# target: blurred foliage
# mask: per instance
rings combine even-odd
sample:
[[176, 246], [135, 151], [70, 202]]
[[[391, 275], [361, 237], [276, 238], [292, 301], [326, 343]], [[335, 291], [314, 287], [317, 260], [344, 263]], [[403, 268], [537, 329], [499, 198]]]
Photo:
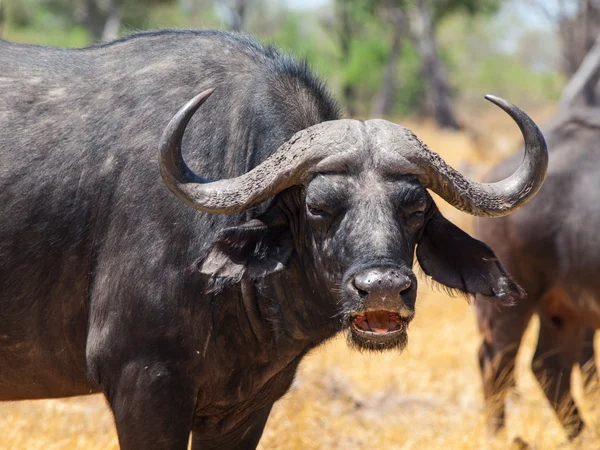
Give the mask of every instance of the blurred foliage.
[[[265, 43], [271, 43], [307, 60], [327, 81], [339, 98], [348, 101], [347, 109], [357, 116], [367, 116], [371, 102], [382, 82], [385, 65], [390, 56], [390, 44], [393, 25], [385, 11], [391, 5], [401, 5], [409, 13], [417, 0], [347, 0], [342, 3], [348, 10], [346, 37], [334, 1], [316, 10], [291, 9], [281, 0], [248, 0], [245, 29]], [[505, 36], [515, 31], [498, 14], [501, 7], [515, 0], [437, 0], [432, 2], [441, 58], [448, 70], [452, 93], [461, 111], [487, 107], [480, 97], [487, 92], [504, 96], [524, 107], [544, 106], [557, 99], [564, 81], [553, 64], [544, 64], [537, 51], [531, 51], [528, 43], [531, 39], [521, 39], [513, 48], [507, 48]], [[86, 26], [82, 11], [87, 3], [94, 2], [102, 11], [111, 0], [4, 0], [6, 5], [6, 21], [3, 38], [15, 41], [66, 47], [81, 47], [93, 42], [94, 38]], [[213, 0], [124, 0], [121, 16], [120, 36], [138, 30], [170, 27], [193, 28], [223, 28], [223, 22]], [[396, 71], [396, 97], [392, 116], [419, 114], [426, 87], [420, 72], [420, 57], [407, 29]], [[533, 34], [537, 48], [544, 49], [544, 42], [552, 42], [552, 33], [539, 30]], [[345, 49], [341, 39], [347, 39]], [[551, 56], [551, 49], [546, 48], [547, 54]]]
[[549, 59], [545, 61], [549, 64], [543, 66], [539, 63], [539, 53], [529, 51], [533, 44], [542, 45], [540, 42], [545, 36], [546, 52], [552, 54], [552, 34], [537, 31], [535, 41], [531, 40], [532, 34], [524, 34], [512, 49], [505, 49], [506, 43], [497, 36], [507, 36], [511, 23], [499, 21], [493, 22], [463, 15], [457, 15], [446, 20], [439, 33], [439, 41], [443, 43], [444, 59], [447, 63], [456, 97], [460, 99], [463, 107], [472, 110], [486, 105], [482, 102], [483, 95], [490, 93], [504, 97], [524, 107], [542, 107], [556, 102], [564, 84], [564, 80], [556, 65], [552, 66]]
[[464, 12], [470, 15], [482, 14], [491, 14], [497, 12], [501, 4], [501, 0], [437, 0], [433, 2], [434, 10], [434, 18], [438, 21], [454, 13], [460, 12]]

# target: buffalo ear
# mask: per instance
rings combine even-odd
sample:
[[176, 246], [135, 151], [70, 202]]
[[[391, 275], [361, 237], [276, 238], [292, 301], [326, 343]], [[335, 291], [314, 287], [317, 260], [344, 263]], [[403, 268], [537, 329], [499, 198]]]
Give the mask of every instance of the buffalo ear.
[[443, 217], [441, 213], [436, 209], [426, 225], [418, 245], [416, 254], [420, 265], [424, 272], [436, 281], [449, 288], [459, 290], [466, 294], [479, 294], [485, 296], [498, 298], [502, 303], [512, 303], [516, 296], [522, 295], [522, 291], [504, 270], [493, 251], [484, 243], [473, 238]]
[[239, 226], [227, 228], [220, 232], [215, 242], [206, 255], [195, 264], [200, 272], [213, 278], [229, 279], [231, 281], [239, 281], [243, 275], [247, 274], [250, 278], [259, 278], [284, 268], [294, 249], [292, 237], [286, 224], [280, 222], [270, 224], [260, 217], [251, 220]]

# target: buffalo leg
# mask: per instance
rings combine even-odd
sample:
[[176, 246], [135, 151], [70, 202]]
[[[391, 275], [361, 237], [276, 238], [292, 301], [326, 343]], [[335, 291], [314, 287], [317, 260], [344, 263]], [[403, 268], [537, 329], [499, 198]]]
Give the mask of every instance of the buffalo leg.
[[594, 343], [595, 329], [586, 327], [583, 332], [583, 339], [579, 363], [581, 370], [585, 391], [589, 393], [596, 389], [600, 380], [595, 360]]
[[213, 450], [220, 449], [224, 450], [232, 448], [243, 450], [254, 450], [258, 445], [271, 410], [271, 406], [253, 414], [251, 418], [247, 420], [245, 424], [239, 426], [221, 439], [217, 440], [209, 439], [199, 431], [193, 431], [192, 436], [192, 450]]
[[499, 307], [486, 298], [476, 298], [475, 307], [480, 330], [484, 338], [479, 350], [479, 361], [482, 378], [488, 426], [491, 433], [495, 434], [505, 426], [505, 400], [508, 389], [514, 386], [514, 371], [516, 358], [522, 337], [533, 313], [534, 305], [527, 299], [520, 300], [515, 306], [503, 308]]
[[540, 311], [540, 326], [538, 342], [532, 365], [532, 369], [546, 396], [567, 432], [569, 439], [575, 438], [583, 429], [584, 425], [570, 391], [571, 383], [571, 374], [574, 364], [578, 362], [583, 329], [576, 327], [572, 327], [559, 316], [550, 314], [546, 311]]
[[180, 377], [164, 363], [156, 364], [145, 362], [134, 362], [128, 364], [120, 371], [116, 381], [112, 381], [104, 390], [114, 414], [120, 446], [123, 450], [143, 449], [162, 450], [183, 450], [187, 449], [194, 411], [196, 396], [192, 385], [184, 377]]

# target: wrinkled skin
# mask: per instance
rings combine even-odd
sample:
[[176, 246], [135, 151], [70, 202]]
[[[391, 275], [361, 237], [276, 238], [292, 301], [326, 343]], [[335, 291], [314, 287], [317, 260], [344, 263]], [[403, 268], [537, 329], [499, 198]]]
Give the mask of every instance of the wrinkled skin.
[[[505, 425], [504, 402], [508, 388], [514, 386], [514, 364], [523, 334], [533, 314], [537, 314], [541, 320], [538, 341], [531, 368], [571, 439], [583, 430], [584, 425], [570, 391], [572, 366], [579, 364], [584, 370], [584, 382], [588, 391], [596, 387], [598, 382], [593, 345], [594, 330], [600, 326], [600, 282], [597, 273], [600, 268], [600, 241], [597, 230], [600, 219], [600, 204], [596, 198], [600, 189], [600, 155], [597, 151], [597, 143], [600, 136], [600, 109], [577, 109], [555, 119], [546, 128], [545, 134], [550, 150], [550, 164], [545, 184], [532, 202], [511, 216], [492, 220], [477, 219], [475, 225], [476, 235], [492, 247], [507, 270], [527, 293], [513, 308], [492, 307], [487, 299], [475, 300], [477, 318], [483, 339], [479, 352], [490, 430], [495, 433]], [[489, 178], [490, 182], [509, 172], [518, 162], [516, 156], [497, 166]]]
[[416, 281], [412, 270], [414, 249], [425, 272], [450, 288], [507, 300], [518, 291], [486, 245], [468, 236], [443, 218], [423, 186], [399, 166], [389, 175], [390, 156], [367, 139], [348, 158], [328, 167], [315, 167], [304, 184], [287, 189], [245, 214], [211, 215], [189, 209], [163, 185], [157, 165], [157, 145], [162, 131], [181, 104], [211, 86], [217, 89], [187, 128], [182, 150], [194, 171], [214, 180], [237, 176], [256, 166], [297, 131], [340, 116], [334, 103], [306, 68], [242, 36], [212, 32], [162, 32], [145, 34], [85, 50], [65, 50], [0, 43], [0, 164], [0, 348], [0, 401], [104, 393], [113, 412], [122, 449], [186, 449], [191, 431], [193, 448], [255, 448], [274, 402], [288, 390], [300, 360], [308, 351], [340, 332], [347, 332], [351, 345], [368, 350], [401, 349], [407, 344], [406, 326], [414, 315]]

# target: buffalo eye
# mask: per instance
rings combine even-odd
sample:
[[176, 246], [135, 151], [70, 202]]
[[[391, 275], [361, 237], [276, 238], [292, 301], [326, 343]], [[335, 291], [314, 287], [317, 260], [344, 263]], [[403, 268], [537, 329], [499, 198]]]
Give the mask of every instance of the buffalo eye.
[[410, 231], [415, 231], [423, 225], [425, 214], [424, 210], [417, 210], [409, 214], [406, 219], [406, 224]]
[[307, 209], [310, 215], [316, 218], [319, 218], [324, 219], [328, 218], [332, 215], [324, 209], [317, 206], [307, 205]]

